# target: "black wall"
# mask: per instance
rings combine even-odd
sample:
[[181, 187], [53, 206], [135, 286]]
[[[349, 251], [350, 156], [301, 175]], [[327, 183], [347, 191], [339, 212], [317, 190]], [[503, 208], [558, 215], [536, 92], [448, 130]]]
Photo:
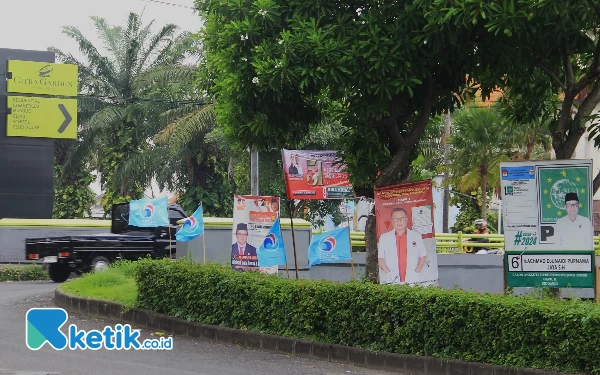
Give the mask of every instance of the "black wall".
[[[53, 170], [54, 140], [46, 138], [12, 137], [6, 137], [6, 77], [2, 75], [0, 79], [0, 218], [51, 218], [53, 206]], [[8, 59], [47, 62], [55, 63], [55, 54], [51, 52], [4, 49], [0, 49], [0, 74], [6, 74]]]

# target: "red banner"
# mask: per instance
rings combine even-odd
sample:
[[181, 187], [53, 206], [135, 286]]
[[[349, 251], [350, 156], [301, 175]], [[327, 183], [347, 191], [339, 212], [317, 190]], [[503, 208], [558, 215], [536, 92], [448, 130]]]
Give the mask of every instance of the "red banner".
[[345, 199], [354, 197], [351, 184], [349, 181], [347, 172], [342, 172], [346, 165], [335, 164], [338, 159], [336, 157], [337, 151], [322, 151], [290, 150], [282, 149], [282, 161], [286, 183], [287, 199], [310, 200], [335, 199]]
[[415, 182], [375, 189], [375, 208], [377, 228], [379, 273], [381, 283], [392, 284], [427, 285], [439, 285], [438, 278], [437, 257], [435, 239], [433, 198], [431, 180]]

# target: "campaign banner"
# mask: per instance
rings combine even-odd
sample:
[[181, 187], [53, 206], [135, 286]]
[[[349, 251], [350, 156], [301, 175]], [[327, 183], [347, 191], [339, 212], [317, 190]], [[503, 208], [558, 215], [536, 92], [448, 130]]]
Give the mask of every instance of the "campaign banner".
[[231, 265], [233, 269], [240, 271], [246, 271], [250, 270], [268, 273], [278, 273], [278, 266], [259, 267], [257, 249], [264, 244], [265, 239], [274, 223], [279, 217], [279, 213], [280, 201], [279, 197], [265, 196], [234, 195], [232, 239]]
[[129, 204], [130, 209], [129, 218], [129, 225], [139, 227], [153, 227], [168, 226], [170, 223], [168, 213], [168, 200], [167, 196], [156, 198], [147, 198], [136, 200], [131, 200]]
[[593, 193], [592, 160], [555, 160], [550, 161], [505, 162], [500, 165], [501, 177], [503, 222], [505, 237], [505, 253], [507, 286], [572, 287], [593, 287], [593, 245], [592, 207]]
[[354, 197], [352, 186], [349, 180], [347, 172], [341, 172], [345, 168], [345, 164], [338, 164], [337, 151], [332, 151], [290, 150], [282, 149], [282, 164], [283, 164], [287, 195], [288, 199], [309, 200], [338, 199], [345, 199]]
[[379, 272], [380, 284], [405, 284], [413, 286], [418, 285], [422, 286], [439, 285], [434, 223], [432, 185], [431, 179], [417, 182], [401, 184], [378, 189], [375, 189], [375, 206]]

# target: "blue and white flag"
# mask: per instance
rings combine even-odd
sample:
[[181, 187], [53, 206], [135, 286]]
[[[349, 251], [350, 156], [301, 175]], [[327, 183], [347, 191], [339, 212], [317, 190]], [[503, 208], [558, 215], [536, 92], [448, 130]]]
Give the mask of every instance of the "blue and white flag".
[[286, 253], [280, 226], [280, 219], [277, 218], [263, 241], [262, 245], [258, 248], [257, 253], [259, 267], [267, 267], [287, 264]]
[[134, 200], [130, 201], [129, 225], [140, 227], [157, 227], [169, 225], [168, 208], [168, 198], [165, 196], [159, 198]]
[[332, 230], [321, 234], [313, 235], [308, 251], [309, 266], [325, 263], [334, 263], [346, 260], [351, 260], [351, 246], [349, 232], [349, 227]]
[[203, 234], [204, 233], [203, 216], [203, 210], [201, 204], [194, 213], [190, 217], [186, 218], [181, 228], [177, 232], [175, 236], [178, 242], [186, 242], [195, 238]]

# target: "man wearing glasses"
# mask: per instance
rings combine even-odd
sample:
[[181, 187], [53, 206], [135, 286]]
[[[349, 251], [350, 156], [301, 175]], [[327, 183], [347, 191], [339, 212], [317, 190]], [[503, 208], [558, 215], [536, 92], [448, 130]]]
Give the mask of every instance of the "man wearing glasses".
[[581, 206], [577, 193], [567, 193], [565, 196], [565, 209], [567, 212], [567, 216], [561, 218], [556, 221], [555, 229], [557, 241], [556, 244], [558, 249], [569, 250], [593, 250], [593, 228], [590, 220], [584, 216], [578, 215], [578, 211]]
[[405, 209], [401, 208], [396, 208], [392, 211], [391, 218], [394, 229], [381, 235], [378, 244], [378, 262], [380, 270], [380, 279], [382, 283], [394, 283], [406, 284], [418, 283], [421, 281], [420, 272], [426, 261], [427, 251], [422, 239], [422, 236], [417, 232], [407, 228], [408, 224], [408, 215]]

